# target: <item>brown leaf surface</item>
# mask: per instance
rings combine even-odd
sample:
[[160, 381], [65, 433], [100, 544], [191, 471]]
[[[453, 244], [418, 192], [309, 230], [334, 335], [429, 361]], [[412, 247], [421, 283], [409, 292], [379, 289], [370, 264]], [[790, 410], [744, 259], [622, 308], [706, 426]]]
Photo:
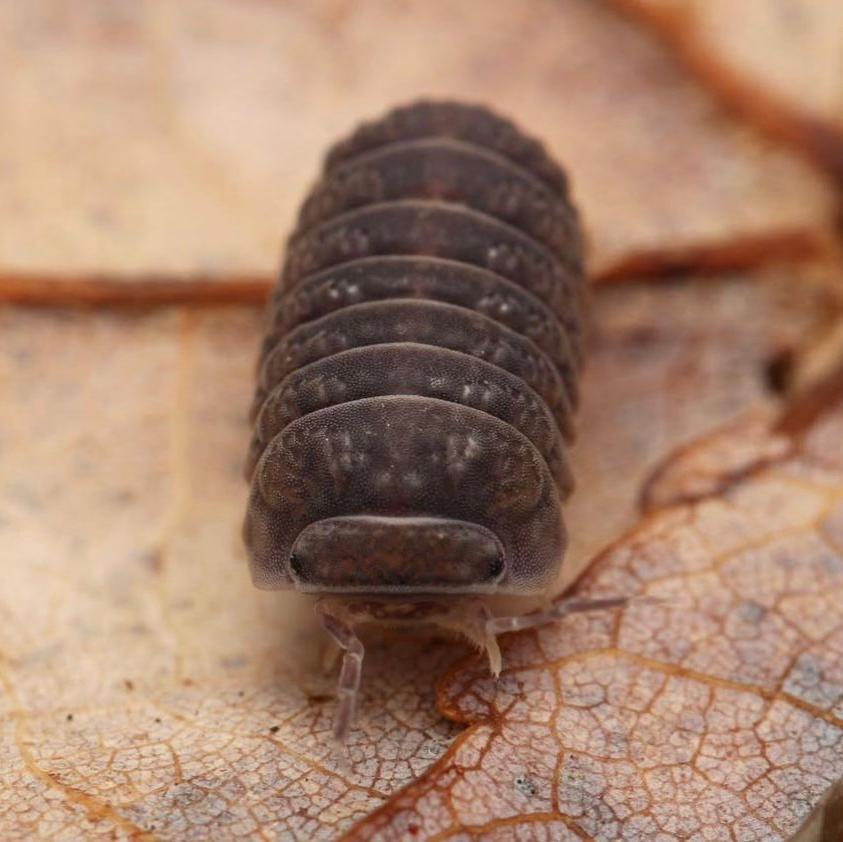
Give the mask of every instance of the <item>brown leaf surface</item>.
[[[843, 771], [843, 431], [843, 378], [831, 390], [789, 412], [771, 433], [787, 435], [789, 448], [775, 460], [765, 459], [711, 496], [663, 508], [649, 517], [596, 563], [576, 589], [581, 596], [626, 593], [662, 599], [660, 604], [635, 603], [619, 614], [581, 615], [543, 629], [511, 636], [504, 649], [505, 671], [497, 684], [473, 663], [455, 668], [440, 688], [440, 705], [452, 718], [472, 725], [429, 772], [349, 833], [347, 839], [448, 839], [765, 840], [787, 839]], [[724, 448], [716, 440], [711, 464]]]
[[843, 4], [805, 0], [779, 0], [775, 4], [760, 0], [745, 0], [738, 4], [725, 0], [614, 0], [615, 4], [639, 16], [654, 26], [701, 77], [761, 126], [801, 148], [843, 179], [843, 76], [840, 69], [843, 56]]
[[[566, 521], [571, 527], [571, 543], [563, 575], [569, 583], [602, 548], [639, 520], [639, 503], [649, 507], [669, 495], [697, 493], [711, 480], [701, 465], [693, 469], [677, 454], [662, 468], [666, 456], [678, 448], [693, 450], [694, 441], [718, 426], [732, 424], [764, 431], [779, 402], [769, 374], [783, 353], [793, 353], [792, 367], [799, 367], [800, 351], [838, 324], [842, 306], [833, 293], [842, 280], [838, 269], [818, 266], [812, 273], [804, 266], [771, 268], [755, 275], [740, 273], [700, 276], [694, 282], [630, 283], [614, 288], [602, 288], [595, 298], [595, 318], [583, 384], [584, 399], [576, 420], [580, 433], [571, 458], [578, 489], [566, 505]], [[730, 451], [740, 443], [742, 451], [716, 455], [718, 473], [729, 463], [736, 471], [746, 461], [756, 459], [756, 448], [771, 449], [765, 437], [741, 436], [725, 435]]]
[[109, 3], [36, 0], [0, 5], [3, 133], [0, 142], [0, 296], [20, 300], [254, 300], [263, 295], [277, 268], [280, 242], [326, 147], [364, 117], [422, 94], [487, 100], [543, 138], [569, 168], [592, 240], [591, 269], [599, 276], [613, 276], [675, 264], [746, 265], [777, 255], [820, 249], [832, 208], [828, 190], [801, 163], [735, 124], [679, 70], [666, 50], [623, 17], [591, 0], [535, 0], [479, 6], [472, 0], [358, 4], [339, 0], [279, 4], [264, 0]]
[[[4, 558], [0, 603], [0, 838], [266, 838], [330, 839], [362, 818], [440, 759], [460, 729], [436, 711], [435, 680], [465, 649], [459, 644], [400, 638], [369, 644], [359, 729], [352, 737], [350, 767], [338, 763], [328, 743], [335, 679], [317, 666], [322, 637], [304, 600], [251, 588], [238, 532], [246, 494], [240, 473], [260, 316], [252, 310], [91, 313], [7, 308], [0, 316], [0, 557]], [[583, 419], [591, 428], [580, 437], [578, 507], [569, 509], [581, 541], [570, 560], [570, 571], [634, 518], [637, 483], [659, 451], [768, 401], [763, 388], [763, 361], [784, 339], [798, 340], [828, 317], [823, 298], [790, 300], [788, 272], [780, 283], [753, 283], [746, 277], [605, 288], [596, 296], [593, 363], [583, 388]], [[692, 314], [703, 309], [709, 318], [691, 330]], [[544, 693], [531, 700], [541, 717]]]
[[199, 315], [181, 311], [149, 316], [70, 315], [12, 310], [2, 315], [4, 397], [2, 415], [2, 528], [3, 583], [0, 597], [0, 838], [121, 838], [148, 833], [161, 838], [202, 838], [209, 826], [217, 839], [290, 833], [300, 838], [330, 838], [336, 829], [365, 814], [442, 754], [455, 730], [435, 713], [430, 677], [453, 657], [453, 648], [428, 651], [414, 642], [374, 655], [367, 684], [372, 740], [356, 746], [351, 772], [339, 771], [329, 745], [333, 681], [313, 667], [320, 636], [313, 627], [309, 605], [252, 589], [237, 532], [244, 502], [241, 460], [247, 433], [245, 419], [259, 318], [252, 311]]

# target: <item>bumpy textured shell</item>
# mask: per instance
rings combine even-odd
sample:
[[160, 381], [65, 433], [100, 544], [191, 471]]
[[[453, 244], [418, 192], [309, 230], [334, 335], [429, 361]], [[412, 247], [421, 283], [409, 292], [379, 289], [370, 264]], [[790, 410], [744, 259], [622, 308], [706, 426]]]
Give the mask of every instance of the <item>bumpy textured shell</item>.
[[554, 581], [567, 543], [559, 506], [572, 487], [567, 461], [581, 356], [583, 280], [580, 233], [564, 174], [539, 144], [484, 107], [424, 102], [397, 109], [362, 127], [328, 153], [322, 176], [305, 200], [270, 307], [253, 406], [254, 433], [246, 461], [251, 490], [244, 532], [256, 585], [334, 593], [534, 593]]

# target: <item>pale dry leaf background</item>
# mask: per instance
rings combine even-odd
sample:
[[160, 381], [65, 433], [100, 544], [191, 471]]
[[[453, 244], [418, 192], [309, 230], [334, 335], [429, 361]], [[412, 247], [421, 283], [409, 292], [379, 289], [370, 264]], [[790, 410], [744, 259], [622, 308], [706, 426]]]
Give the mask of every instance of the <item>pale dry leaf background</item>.
[[767, 131], [799, 148], [838, 179], [843, 178], [843, 79], [840, 44], [843, 40], [843, 4], [810, 0], [744, 0], [739, 5], [725, 0], [615, 0], [617, 5], [651, 24], [698, 75], [718, 90], [725, 99]]
[[5, 126], [0, 139], [0, 267], [0, 293], [8, 299], [109, 297], [117, 280], [147, 280], [138, 296], [251, 298], [264, 292], [278, 268], [281, 240], [327, 146], [360, 120], [423, 94], [492, 102], [527, 126], [534, 127], [569, 168], [592, 242], [591, 267], [596, 274], [614, 275], [680, 263], [746, 265], [767, 257], [819, 250], [835, 203], [827, 187], [797, 160], [732, 121], [712, 98], [685, 78], [653, 37], [593, 0], [535, 0], [478, 5], [474, 0], [407, 0], [401, 3], [299, 2], [208, 0], [118, 2], [36, 0], [0, 4], [0, 39], [6, 47], [0, 101]]
[[[0, 135], [0, 296], [41, 307], [5, 306], [0, 323], [0, 838], [302, 839], [431, 837], [650, 839], [785, 839], [842, 771], [839, 741], [839, 558], [818, 545], [839, 535], [840, 466], [832, 450], [839, 416], [803, 413], [797, 429], [769, 432], [788, 396], [782, 376], [823, 347], [823, 364], [804, 367], [816, 378], [828, 367], [840, 323], [842, 271], [827, 253], [836, 196], [818, 175], [726, 114], [647, 33], [596, 1], [546, 0], [478, 6], [473, 3], [279, 3], [272, 0], [60, 4], [1, 4], [4, 130]], [[586, 591], [667, 592], [677, 604], [588, 618], [509, 641], [507, 677], [496, 686], [471, 662], [446, 671], [469, 651], [456, 641], [401, 637], [370, 640], [359, 721], [344, 765], [328, 745], [335, 679], [319, 666], [321, 636], [306, 600], [252, 589], [238, 534], [246, 495], [241, 470], [261, 313], [235, 303], [258, 298], [272, 280], [286, 228], [325, 147], [361, 118], [420, 93], [446, 93], [492, 101], [545, 139], [570, 169], [592, 241], [591, 268], [602, 278], [639, 277], [597, 289], [575, 464], [579, 488], [567, 510], [573, 543], [564, 574], [569, 581], [608, 543], [635, 529], [587, 575]], [[190, 306], [126, 308], [137, 300], [189, 302]], [[92, 310], [54, 306], [84, 300], [120, 304]], [[694, 271], [649, 279], [680, 264]]]
[[841, 303], [827, 293], [825, 270], [809, 286], [807, 271], [799, 275], [794, 267], [776, 267], [757, 274], [728, 272], [669, 279], [656, 284], [643, 281], [601, 288], [595, 296], [591, 347], [582, 385], [584, 400], [578, 414], [578, 426], [582, 431], [570, 458], [579, 488], [566, 505], [566, 518], [574, 525], [563, 576], [569, 583], [608, 541], [634, 525], [639, 514], [637, 505], [651, 473], [675, 448], [721, 425], [751, 423], [764, 425], [778, 404], [778, 397], [770, 387], [769, 368], [785, 350], [802, 347], [840, 320]]

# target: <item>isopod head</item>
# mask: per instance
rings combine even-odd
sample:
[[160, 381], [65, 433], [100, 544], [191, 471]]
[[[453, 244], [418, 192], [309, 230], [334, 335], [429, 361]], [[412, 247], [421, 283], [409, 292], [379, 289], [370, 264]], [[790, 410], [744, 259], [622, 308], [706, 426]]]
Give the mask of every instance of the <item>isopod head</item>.
[[312, 412], [289, 424], [269, 443], [255, 469], [245, 531], [255, 583], [264, 588], [292, 587], [310, 593], [386, 594], [537, 593], [547, 588], [557, 575], [565, 544], [557, 487], [544, 458], [524, 434], [486, 412], [439, 399], [406, 395], [392, 395], [359, 399]]

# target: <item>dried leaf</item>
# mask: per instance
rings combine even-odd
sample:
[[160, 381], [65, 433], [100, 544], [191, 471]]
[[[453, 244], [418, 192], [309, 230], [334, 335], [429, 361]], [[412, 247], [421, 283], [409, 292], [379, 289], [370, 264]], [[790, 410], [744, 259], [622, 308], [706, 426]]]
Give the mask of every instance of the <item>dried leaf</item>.
[[822, 248], [833, 205], [827, 188], [798, 161], [736, 125], [674, 65], [666, 50], [622, 17], [590, 0], [533, 0], [489, 5], [480, 12], [474, 0], [355, 4], [326, 0], [272, 5], [261, 0], [112, 3], [35, 0], [0, 5], [3, 134], [0, 138], [0, 294], [8, 299], [108, 301], [125, 298], [155, 301], [256, 299], [264, 294], [277, 269], [280, 242], [326, 147], [363, 118], [421, 94], [486, 100], [544, 139], [569, 168], [593, 243], [591, 268], [598, 276], [616, 276], [674, 264], [741, 265]]
[[726, 0], [615, 0], [616, 4], [651, 23], [703, 79], [762, 127], [801, 148], [838, 177], [843, 179], [843, 80], [840, 73], [840, 60], [843, 53], [843, 6], [838, 3], [819, 3], [808, 0], [781, 0], [773, 4], [759, 0], [748, 0], [737, 5]]
[[504, 649], [505, 671], [497, 684], [474, 663], [455, 668], [440, 688], [440, 707], [457, 721], [472, 723], [435, 767], [347, 834], [347, 839], [401, 839], [410, 834], [437, 839], [700, 839], [778, 840], [788, 838], [843, 770], [843, 454], [843, 379], [832, 392], [789, 413], [776, 427], [789, 435], [789, 452], [774, 462], [762, 463], [712, 496], [659, 510], [599, 560], [576, 589], [583, 596], [624, 593], [658, 599], [660, 603], [635, 602], [620, 613], [571, 617], [552, 627], [511, 636]]
[[[602, 288], [594, 303], [594, 329], [583, 381], [584, 400], [576, 423], [581, 432], [571, 455], [578, 489], [566, 505], [566, 520], [571, 526], [571, 544], [563, 574], [569, 583], [599, 551], [638, 521], [640, 501], [647, 508], [664, 499], [700, 493], [711, 479], [702, 464], [693, 469], [677, 454], [660, 468], [667, 455], [679, 448], [694, 449], [697, 438], [728, 422], [765, 428], [781, 397], [770, 387], [768, 369], [784, 349], [793, 351], [810, 345], [813, 338], [838, 323], [841, 307], [827, 293], [827, 283], [840, 284], [840, 272], [826, 268], [820, 285], [811, 286], [805, 266], [774, 268], [755, 276], [739, 273], [702, 276], [691, 282], [625, 284], [615, 288]], [[756, 459], [755, 448], [769, 446], [760, 437], [727, 435], [724, 444], [729, 448], [752, 446], [752, 453], [733, 453], [727, 458], [735, 471], [743, 461]], [[718, 453], [715, 466], [722, 472], [727, 455]], [[802, 359], [796, 351], [794, 366]]]
[[320, 637], [309, 603], [255, 590], [249, 581], [237, 528], [246, 499], [240, 464], [248, 434], [245, 420], [259, 320], [251, 311], [200, 315], [179, 311], [149, 316], [64, 314], [10, 310], [2, 315], [4, 393], [0, 461], [0, 555], [4, 560], [0, 604], [0, 838], [62, 838], [203, 838], [209, 824], [218, 839], [286, 833], [302, 838], [326, 838], [366, 813], [441, 755], [456, 730], [435, 713], [432, 678], [461, 650], [411, 642], [373, 649], [367, 673], [368, 731], [353, 744], [354, 759], [348, 771], [338, 766], [329, 741], [334, 680], [314, 666]]
[[[350, 766], [336, 760], [328, 739], [333, 711], [334, 677], [318, 666], [322, 638], [305, 599], [253, 590], [248, 578], [238, 531], [247, 493], [240, 474], [260, 317], [254, 310], [197, 311], [174, 309], [155, 314], [30, 311], [11, 308], [0, 313], [0, 380], [5, 386], [0, 419], [0, 554], [4, 560], [0, 604], [0, 837], [191, 838], [253, 836], [330, 839], [364, 817], [440, 759], [460, 729], [437, 712], [433, 686], [446, 667], [467, 650], [455, 642], [402, 639], [369, 642], [359, 729], [352, 736]], [[812, 334], [826, 310], [800, 294], [800, 306], [782, 306], [778, 287], [737, 276], [717, 282], [708, 278], [660, 287], [633, 285], [603, 289], [595, 298], [594, 363], [584, 385], [579, 471], [577, 531], [600, 547], [634, 518], [638, 479], [659, 453], [642, 443], [648, 435], [665, 447], [739, 414], [743, 407], [765, 405], [762, 362], [782, 338]], [[691, 331], [691, 315], [703, 309], [709, 318]]]

